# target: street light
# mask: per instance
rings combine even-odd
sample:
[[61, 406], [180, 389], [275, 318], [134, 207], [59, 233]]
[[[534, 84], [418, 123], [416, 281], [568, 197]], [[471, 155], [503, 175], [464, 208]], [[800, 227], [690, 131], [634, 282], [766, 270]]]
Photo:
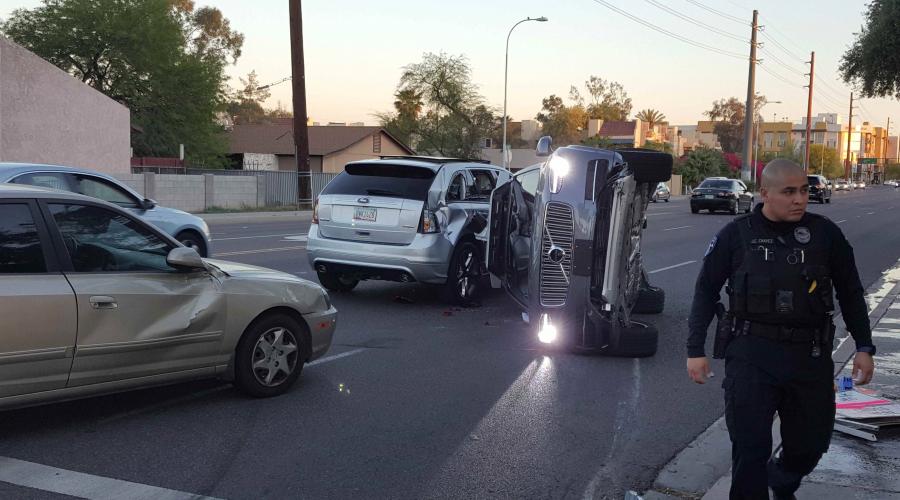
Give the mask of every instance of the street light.
[[542, 16], [538, 18], [531, 18], [529, 17], [514, 24], [509, 31], [506, 42], [504, 80], [504, 96], [503, 119], [503, 141], [502, 145], [503, 165], [509, 171], [507, 144], [507, 88], [508, 66], [508, 50], [510, 37], [515, 27], [524, 22], [530, 21], [545, 22], [549, 19], [543, 16]]
[[[755, 182], [757, 181], [756, 176], [757, 167], [756, 166], [756, 162], [758, 162], [759, 132], [759, 127], [760, 121], [758, 118], [756, 121], [756, 131], [755, 138], [754, 153], [750, 163], [751, 167], [751, 179]], [[764, 101], [760, 106], [757, 114], [760, 118], [762, 117], [761, 110], [765, 105], [770, 103], [777, 104], [781, 104], [783, 101]]]

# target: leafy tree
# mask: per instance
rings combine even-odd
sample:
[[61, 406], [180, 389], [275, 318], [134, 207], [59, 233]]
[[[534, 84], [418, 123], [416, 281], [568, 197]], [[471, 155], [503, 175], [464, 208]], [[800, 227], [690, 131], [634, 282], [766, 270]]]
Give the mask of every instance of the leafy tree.
[[810, 173], [818, 173], [825, 176], [830, 179], [841, 178], [844, 176], [844, 169], [840, 161], [838, 151], [834, 148], [827, 148], [823, 145], [819, 144], [810, 144], [810, 158], [809, 169]]
[[696, 185], [706, 177], [717, 176], [726, 176], [729, 171], [728, 166], [721, 152], [710, 148], [699, 148], [690, 152], [685, 159], [677, 164], [675, 169], [675, 173], [683, 176], [683, 183], [690, 185]]
[[[889, 163], [885, 168], [885, 179], [889, 180], [896, 179], [900, 179], [900, 163]], [[843, 169], [840, 174], [830, 178], [843, 178], [844, 174]]]
[[671, 154], [673, 154], [673, 149], [671, 143], [666, 142], [651, 141], [649, 140], [644, 143], [643, 148], [650, 149]]
[[900, 59], [896, 55], [900, 42], [900, 31], [897, 27], [900, 23], [900, 3], [893, 0], [872, 0], [868, 5], [866, 15], [866, 24], [861, 29], [852, 45], [843, 55], [840, 70], [845, 81], [859, 87], [863, 97], [883, 97], [891, 95], [900, 100]]
[[767, 152], [761, 155], [761, 159], [765, 164], [777, 158], [787, 159], [802, 165], [804, 160], [804, 151], [788, 137], [784, 145], [777, 151], [771, 152]]
[[542, 109], [535, 118], [542, 124], [542, 134], [551, 136], [556, 144], [564, 145], [577, 144], [582, 141], [584, 130], [587, 124], [587, 115], [584, 106], [577, 101], [568, 106], [563, 103], [562, 99], [554, 94], [542, 100]]
[[243, 35], [234, 31], [218, 9], [205, 7], [196, 10], [191, 0], [119, 0], [111, 3], [93, 0], [44, 0], [43, 5], [32, 9], [16, 9], [0, 27], [4, 35], [130, 109], [133, 124], [144, 132], [132, 133], [132, 146], [137, 156], [175, 156], [179, 144], [184, 144], [190, 160], [211, 166], [223, 166], [226, 147], [221, 128], [214, 121], [216, 113], [224, 109], [226, 90], [224, 67], [240, 57]]
[[425, 53], [421, 62], [407, 65], [402, 73], [396, 94], [395, 112], [376, 114], [382, 125], [390, 132], [420, 151], [447, 156], [474, 158], [480, 155], [481, 140], [491, 136], [496, 126], [496, 119], [492, 110], [483, 104], [483, 100], [470, 76], [471, 71], [465, 56]]
[[[617, 121], [626, 120], [632, 109], [632, 101], [629, 97], [620, 83], [605, 80], [592, 74], [584, 84], [590, 100], [586, 107], [588, 118], [609, 121]], [[577, 93], [577, 89], [571, 89]]]
[[[713, 102], [713, 107], [704, 114], [714, 122], [714, 131], [724, 152], [741, 152], [743, 148], [743, 140], [745, 109], [745, 105], [735, 97], [721, 99]], [[757, 112], [756, 120], [761, 120], [758, 111], [761, 105], [765, 104], [766, 100], [764, 96], [757, 96], [754, 105]]]
[[652, 129], [655, 124], [663, 123], [666, 119], [665, 115], [657, 110], [653, 109], [646, 109], [639, 112], [635, 117], [636, 118], [644, 122], [648, 123], [649, 127]]
[[266, 88], [261, 90], [255, 70], [249, 73], [246, 80], [240, 77], [240, 80], [243, 85], [243, 89], [234, 93], [227, 105], [228, 114], [238, 123], [246, 124], [249, 123], [259, 123], [268, 120], [268, 114], [261, 103], [270, 97], [270, 91]]

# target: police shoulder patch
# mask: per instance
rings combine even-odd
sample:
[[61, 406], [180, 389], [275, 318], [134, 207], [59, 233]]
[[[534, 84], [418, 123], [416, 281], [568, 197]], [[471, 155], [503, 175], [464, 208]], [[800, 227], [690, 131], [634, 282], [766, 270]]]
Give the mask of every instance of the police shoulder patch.
[[714, 250], [718, 240], [718, 236], [714, 236], [710, 242], [708, 247], [704, 255], [704, 257], [708, 256]]

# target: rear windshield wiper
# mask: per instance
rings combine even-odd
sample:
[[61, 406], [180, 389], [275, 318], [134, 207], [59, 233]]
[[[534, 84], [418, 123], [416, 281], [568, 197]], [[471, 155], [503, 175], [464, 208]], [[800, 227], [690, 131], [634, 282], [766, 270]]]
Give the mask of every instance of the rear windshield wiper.
[[401, 194], [393, 191], [380, 189], [366, 189], [366, 193], [370, 195], [378, 195], [387, 196], [402, 197]]

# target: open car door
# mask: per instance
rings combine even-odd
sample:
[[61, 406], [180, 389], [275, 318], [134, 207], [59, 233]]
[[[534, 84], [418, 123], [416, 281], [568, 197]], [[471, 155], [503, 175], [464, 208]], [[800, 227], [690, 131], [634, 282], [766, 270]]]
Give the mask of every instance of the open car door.
[[528, 275], [531, 257], [531, 249], [534, 220], [534, 196], [525, 191], [517, 179], [513, 179], [497, 188], [492, 192], [487, 247], [487, 265], [489, 272], [501, 281], [503, 287], [521, 307], [528, 309]]

